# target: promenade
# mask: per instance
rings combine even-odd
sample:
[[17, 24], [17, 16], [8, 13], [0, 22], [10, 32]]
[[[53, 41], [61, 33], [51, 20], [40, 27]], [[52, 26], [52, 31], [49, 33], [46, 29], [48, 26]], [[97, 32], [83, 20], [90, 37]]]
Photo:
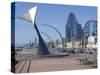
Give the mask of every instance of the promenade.
[[55, 71], [60, 71], [69, 70], [73, 70], [88, 69], [92, 69], [93, 67], [93, 65], [86, 65], [80, 64], [80, 61], [78, 60], [76, 55], [72, 54], [68, 55], [70, 56], [62, 57], [43, 57], [31, 60], [27, 60], [19, 61], [19, 62], [15, 67], [16, 69], [16, 73], [24, 73], [28, 72], [27, 73], [36, 72], [40, 72]]

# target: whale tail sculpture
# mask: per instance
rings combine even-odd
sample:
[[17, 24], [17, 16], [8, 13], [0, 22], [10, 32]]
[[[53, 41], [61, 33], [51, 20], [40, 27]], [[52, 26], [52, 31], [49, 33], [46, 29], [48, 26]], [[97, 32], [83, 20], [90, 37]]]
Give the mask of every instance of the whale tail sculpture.
[[38, 50], [38, 55], [43, 56], [41, 55], [45, 56], [43, 55], [50, 56], [66, 56], [69, 54], [67, 53], [62, 53], [58, 51], [60, 50], [51, 48], [48, 49], [45, 42], [42, 37], [39, 31], [38, 26], [38, 24], [37, 26], [35, 19], [36, 21], [36, 13], [37, 7], [35, 7], [31, 9], [28, 11], [28, 13], [21, 17], [19, 17], [17, 18], [25, 20], [33, 24], [35, 29], [38, 36], [39, 41]]
[[49, 55], [50, 54], [46, 45], [40, 33], [35, 21], [36, 17], [36, 15], [37, 7], [35, 7], [31, 9], [28, 11], [28, 13], [21, 17], [17, 17], [20, 19], [26, 20], [27, 21], [33, 23], [35, 29], [37, 33], [39, 41], [38, 51], [38, 55]]
[[34, 23], [34, 27], [37, 33], [39, 40], [39, 46], [38, 50], [39, 48], [38, 53], [40, 55], [48, 55], [49, 53], [48, 49], [42, 37], [41, 36], [41, 35], [39, 31], [35, 22]]

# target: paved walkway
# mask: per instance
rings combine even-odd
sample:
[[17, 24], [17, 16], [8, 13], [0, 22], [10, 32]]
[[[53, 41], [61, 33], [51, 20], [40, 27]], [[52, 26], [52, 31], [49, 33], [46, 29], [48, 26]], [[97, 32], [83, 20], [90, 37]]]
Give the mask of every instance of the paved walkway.
[[77, 58], [73, 56], [67, 56], [65, 57], [49, 57], [39, 58], [34, 60], [20, 61], [19, 62], [15, 67], [16, 69], [16, 73], [20, 73], [33, 72], [39, 72], [54, 71], [58, 71], [63, 70], [61, 71], [66, 70], [71, 70], [84, 69], [88, 69], [93, 68], [91, 66], [93, 65], [84, 65], [80, 64], [79, 60], [77, 60]]

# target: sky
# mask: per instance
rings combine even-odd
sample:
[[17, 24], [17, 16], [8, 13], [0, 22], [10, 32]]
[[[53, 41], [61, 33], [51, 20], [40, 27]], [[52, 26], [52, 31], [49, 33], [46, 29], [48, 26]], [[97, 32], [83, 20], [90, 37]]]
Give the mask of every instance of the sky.
[[[70, 12], [73, 12], [75, 15], [80, 25], [81, 24], [83, 28], [85, 24], [88, 20], [97, 20], [97, 8], [92, 6], [82, 6], [70, 5], [66, 5], [52, 4], [34, 3], [16, 2], [15, 8], [15, 43], [18, 44], [24, 44], [29, 42], [29, 40], [33, 41], [34, 43], [35, 38], [38, 38], [35, 30], [33, 24], [28, 22], [29, 21], [26, 21], [16, 18], [17, 17], [21, 16], [28, 12], [28, 10], [34, 7], [35, 6], [39, 7], [38, 8], [38, 10], [36, 16], [36, 23], [38, 27], [40, 32], [44, 32], [44, 33], [48, 34], [52, 41], [53, 40], [60, 39], [60, 37], [58, 33], [53, 29], [49, 27], [45, 26], [42, 25], [44, 24], [48, 24], [58, 29], [62, 36], [65, 37], [65, 28], [67, 21], [68, 16]], [[45, 35], [41, 33], [42, 36], [44, 40], [48, 42], [49, 40], [46, 35]]]

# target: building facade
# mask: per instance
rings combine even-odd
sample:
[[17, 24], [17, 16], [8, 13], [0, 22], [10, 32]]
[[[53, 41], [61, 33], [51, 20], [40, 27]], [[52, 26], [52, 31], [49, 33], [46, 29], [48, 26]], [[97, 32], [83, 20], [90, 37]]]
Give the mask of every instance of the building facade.
[[67, 42], [76, 41], [76, 40], [80, 41], [82, 38], [83, 31], [82, 30], [81, 24], [79, 24], [75, 15], [73, 12], [71, 12], [68, 17], [67, 22], [65, 28], [65, 38]]

